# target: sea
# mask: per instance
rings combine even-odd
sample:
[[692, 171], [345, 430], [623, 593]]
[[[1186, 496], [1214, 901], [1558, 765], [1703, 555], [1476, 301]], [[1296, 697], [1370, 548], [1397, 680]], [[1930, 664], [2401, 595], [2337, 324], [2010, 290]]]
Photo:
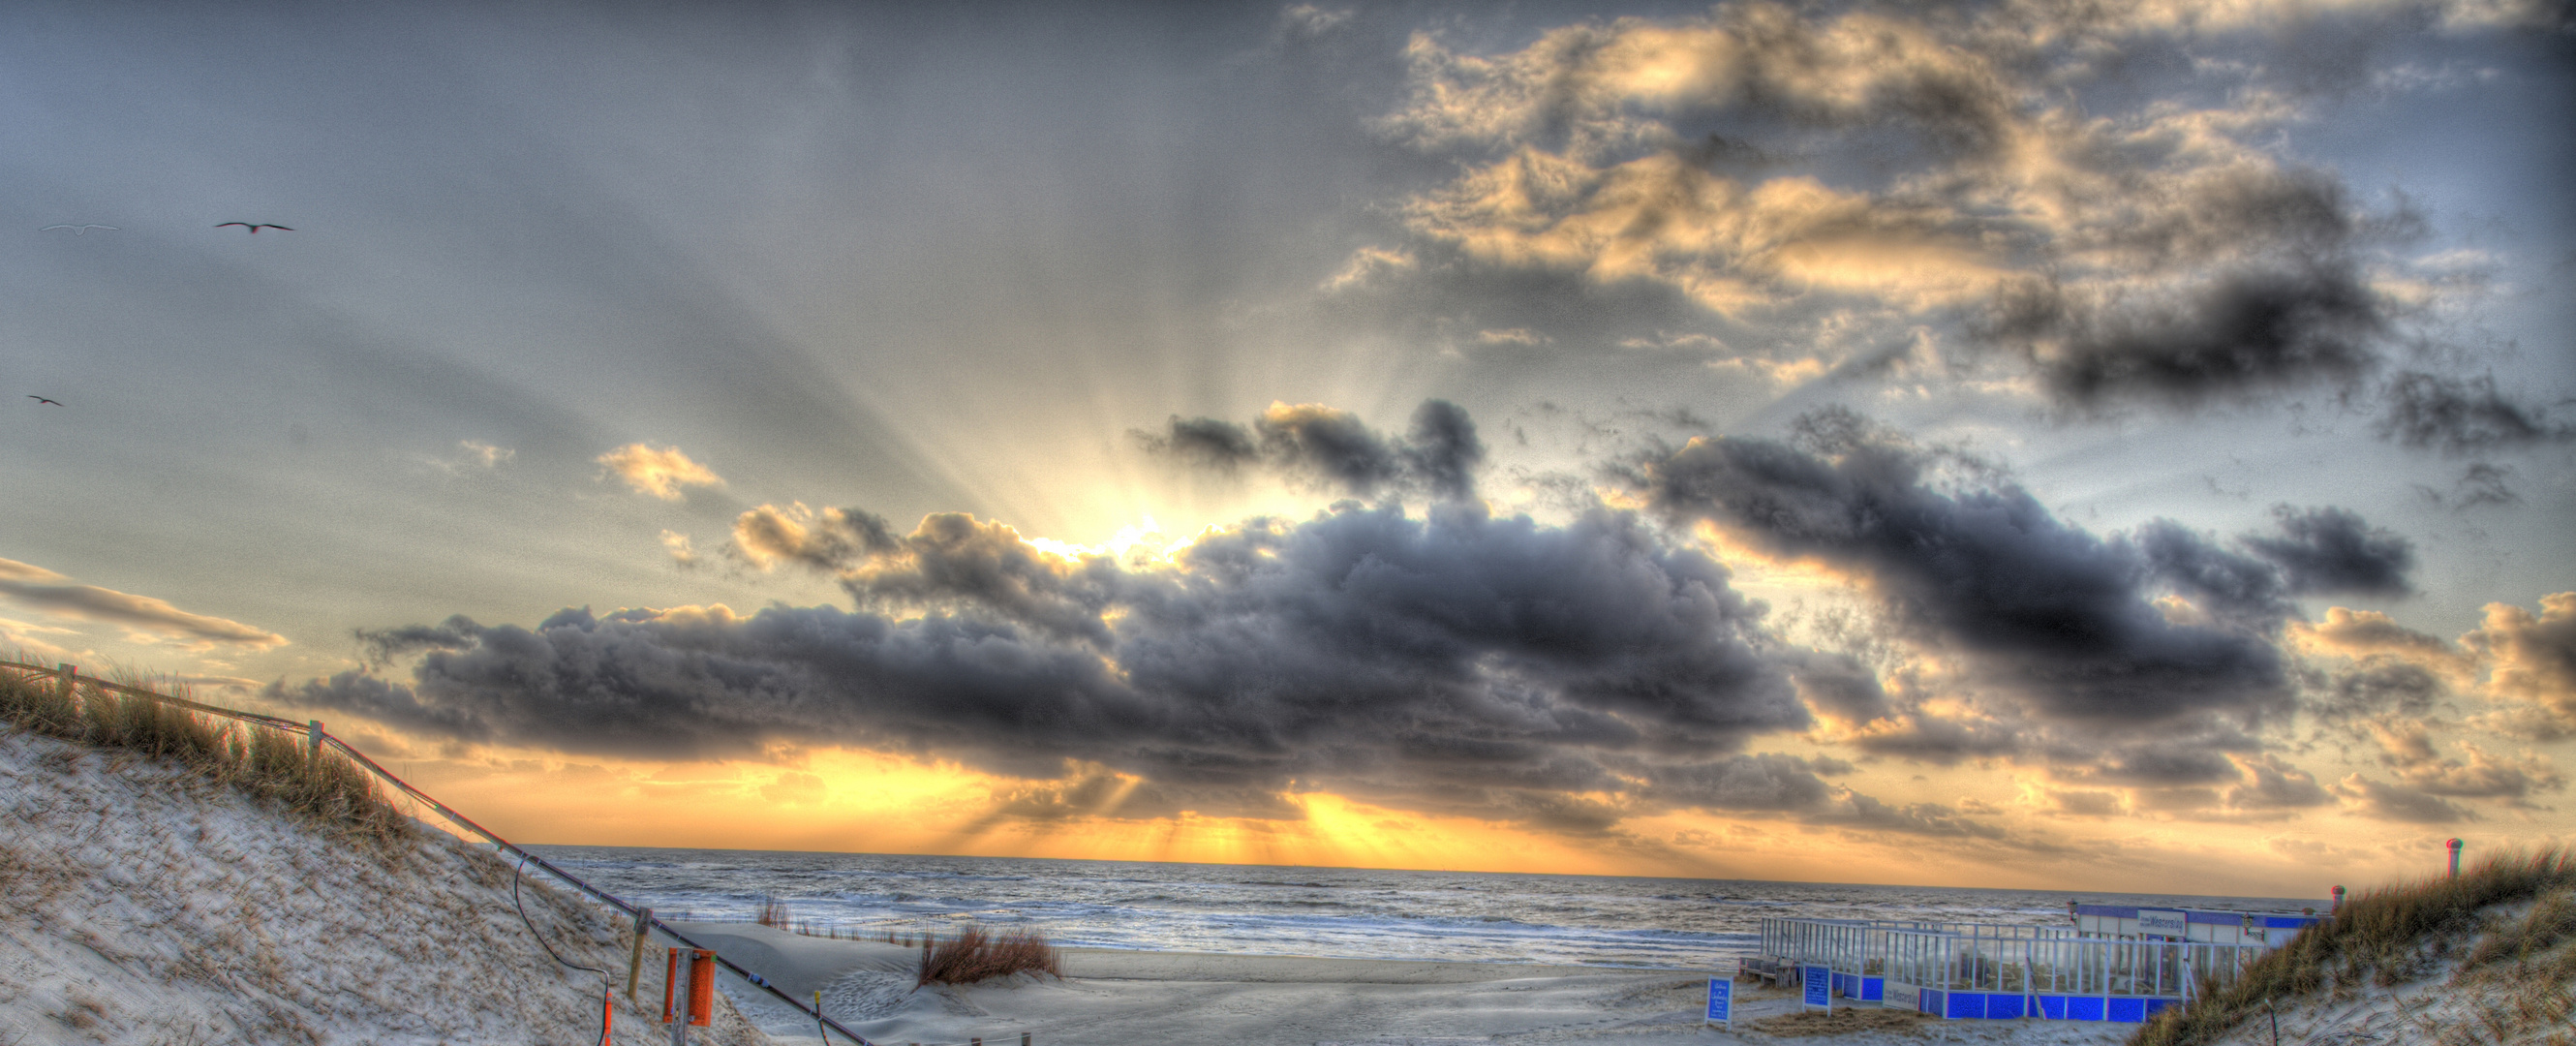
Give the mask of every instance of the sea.
[[2296, 911], [2319, 900], [1635, 877], [974, 857], [530, 845], [531, 851], [616, 896], [652, 908], [661, 918], [752, 921], [767, 898], [784, 903], [790, 923], [822, 935], [941, 934], [971, 922], [998, 928], [1032, 928], [1062, 946], [1242, 954], [1724, 970], [1757, 950], [1759, 920], [1767, 916], [2064, 925], [2071, 902], [2236, 911]]

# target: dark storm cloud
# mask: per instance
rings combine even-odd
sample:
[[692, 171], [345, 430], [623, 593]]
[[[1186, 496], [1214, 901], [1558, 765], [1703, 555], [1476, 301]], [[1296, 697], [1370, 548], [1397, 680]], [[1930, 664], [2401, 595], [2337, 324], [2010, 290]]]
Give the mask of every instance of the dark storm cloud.
[[1476, 471], [1487, 453], [1467, 412], [1450, 402], [1425, 400], [1415, 411], [1405, 438], [1384, 437], [1350, 412], [1315, 404], [1274, 404], [1248, 427], [1215, 419], [1172, 417], [1163, 433], [1131, 433], [1149, 453], [1166, 455], [1188, 464], [1229, 472], [1256, 464], [1325, 488], [1367, 498], [1389, 489], [1417, 489], [1443, 501], [1473, 497]]
[[1835, 788], [1818, 776], [1817, 768], [1804, 759], [1788, 755], [1760, 754], [1671, 768], [1656, 775], [1651, 795], [1683, 806], [1744, 811], [1808, 811], [1822, 808], [1834, 798]]
[[2295, 809], [2326, 805], [2333, 801], [2333, 795], [2310, 774], [2287, 763], [2274, 756], [2267, 755], [2238, 761], [2243, 773], [2242, 783], [2226, 791], [2225, 804], [2232, 809], [2251, 810]]
[[1004, 791], [996, 796], [997, 802], [978, 821], [971, 823], [959, 833], [970, 837], [997, 823], [1012, 819], [1043, 822], [1061, 822], [1095, 817], [1128, 820], [1169, 818], [1188, 812], [1255, 817], [1272, 820], [1301, 820], [1304, 811], [1273, 792], [1247, 788], [1179, 788], [1102, 773], [1080, 775], [1063, 782], [1047, 782]]
[[2007, 837], [2003, 829], [1961, 816], [1956, 809], [1939, 803], [1918, 803], [1895, 806], [1865, 795], [1849, 795], [1848, 809], [1810, 817], [1809, 822], [1855, 830], [1896, 832], [1912, 835], [1973, 838], [1998, 841]]
[[2323, 687], [2309, 694], [2305, 709], [2324, 724], [2342, 726], [2392, 713], [2406, 718], [2422, 718], [2432, 712], [2437, 701], [2449, 694], [2449, 687], [2437, 673], [2417, 663], [2376, 657], [2353, 669], [2332, 675]]
[[2330, 789], [2345, 801], [2353, 811], [2375, 819], [2404, 823], [2432, 825], [2479, 821], [2483, 819], [2477, 813], [2419, 789], [2371, 779], [2353, 773]]
[[2496, 757], [2472, 744], [2461, 744], [2468, 757], [2446, 757], [2437, 750], [2429, 726], [2421, 721], [2392, 720], [2372, 725], [2372, 732], [2382, 748], [2381, 763], [2395, 770], [2404, 783], [2430, 796], [2503, 800], [2507, 805], [2524, 806], [2533, 792], [2564, 790], [2565, 782], [2545, 757], [2529, 753], [2521, 757]]
[[2239, 539], [2255, 553], [2281, 566], [2288, 591], [2294, 594], [2352, 593], [2385, 596], [2405, 595], [2413, 591], [2408, 576], [2415, 563], [2412, 543], [2386, 529], [2369, 526], [2357, 513], [2337, 508], [2319, 508], [2300, 511], [2285, 505], [2274, 509], [2283, 537], [2247, 535]]
[[[2096, 784], [2154, 788], [2217, 784], [2237, 780], [2241, 777], [2237, 764], [2223, 751], [2196, 738], [2189, 741], [2149, 743], [2114, 751], [2092, 764], [2074, 768], [2060, 777]], [[2240, 747], [2251, 747], [2240, 741]]]
[[[1489, 515], [1470, 503], [1411, 518], [1398, 507], [1340, 508], [1301, 522], [1260, 519], [1202, 539], [1166, 565], [1045, 556], [999, 525], [947, 513], [878, 548], [851, 534], [825, 541], [833, 554], [778, 559], [828, 567], [867, 609], [771, 607], [745, 617], [720, 608], [560, 613], [533, 628], [468, 622], [370, 632], [383, 652], [425, 651], [408, 687], [357, 674], [271, 689], [279, 701], [351, 711], [441, 736], [586, 753], [670, 758], [751, 756], [775, 741], [838, 743], [950, 756], [993, 771], [1049, 780], [1082, 765], [1152, 783], [1131, 800], [1152, 811], [1182, 800], [1267, 817], [1250, 799], [1321, 781], [1412, 805], [1572, 825], [1594, 815], [1562, 805], [1564, 792], [1636, 791], [1639, 802], [1781, 811], [1817, 802], [1816, 766], [1785, 758], [1727, 762], [1749, 736], [1809, 725], [1760, 625], [1762, 610], [1731, 590], [1723, 567], [1624, 511], [1596, 510], [1561, 527]], [[810, 548], [818, 531], [855, 531], [865, 513], [779, 514]], [[1027, 803], [1079, 804], [1063, 789]]]
[[1875, 669], [1848, 656], [1823, 652], [1787, 651], [1781, 655], [1783, 662], [1793, 665], [1793, 679], [1802, 698], [1828, 716], [1854, 722], [1865, 722], [1887, 718], [1892, 712], [1892, 705]]
[[1151, 453], [1167, 454], [1193, 465], [1229, 472], [1260, 460], [1260, 446], [1245, 426], [1210, 418], [1183, 419], [1175, 415], [1170, 419], [1165, 434], [1137, 432], [1132, 435]]
[[2157, 520], [2141, 526], [2131, 539], [2148, 568], [2146, 577], [2157, 579], [2190, 597], [2215, 616], [2230, 623], [2262, 629], [2296, 612], [2287, 599], [2287, 584], [2274, 564], [2220, 547], [2198, 533], [2169, 520]]
[[2160, 307], [2112, 307], [2053, 284], [2032, 281], [2003, 294], [1981, 332], [1991, 339], [2029, 351], [2047, 388], [2064, 402], [2083, 407], [2144, 399], [2189, 406], [2213, 400], [2293, 390], [2320, 382], [2346, 384], [2366, 374], [2379, 360], [2378, 342], [2390, 325], [2386, 306], [2346, 263], [2243, 271], [2207, 283]]
[[[1776, 556], [1819, 559], [1862, 574], [1893, 620], [1929, 642], [1977, 656], [1989, 676], [2009, 686], [2045, 716], [2075, 719], [2154, 721], [2206, 710], [2259, 711], [2282, 703], [2287, 681], [2272, 636], [2280, 623], [2282, 579], [2265, 566], [2173, 525], [2152, 526], [2137, 539], [2098, 537], [2059, 519], [2010, 480], [1974, 467], [1947, 481], [1933, 474], [1947, 459], [1866, 431], [1855, 417], [1836, 411], [1806, 427], [1804, 439], [1816, 452], [1758, 438], [1703, 438], [1633, 463], [1626, 477], [1669, 517], [1709, 520]], [[2220, 620], [2208, 625], [2175, 623], [2150, 601], [2158, 590], [2181, 587], [2213, 604]]]
[[458, 614], [436, 625], [415, 625], [376, 630], [354, 629], [353, 636], [361, 643], [364, 659], [371, 665], [381, 666], [412, 654], [430, 650], [460, 649], [473, 645], [480, 626], [469, 618]]
[[1948, 766], [1971, 760], [2022, 755], [2033, 751], [2040, 732], [2023, 723], [1938, 716], [1915, 707], [1891, 716], [1894, 729], [1874, 729], [1851, 736], [1848, 743], [1869, 754]]
[[1427, 399], [1413, 415], [1404, 452], [1412, 473], [1419, 478], [1439, 497], [1452, 499], [1470, 497], [1474, 492], [1474, 471], [1484, 460], [1485, 450], [1472, 421], [1465, 410], [1448, 401]]
[[2381, 435], [2412, 447], [2436, 449], [2451, 454], [2471, 454], [2543, 444], [2576, 441], [2576, 425], [2551, 420], [2548, 408], [2516, 401], [2500, 393], [2492, 376], [2468, 380], [2408, 371], [2391, 379], [2384, 392], [2385, 412], [2377, 424]]

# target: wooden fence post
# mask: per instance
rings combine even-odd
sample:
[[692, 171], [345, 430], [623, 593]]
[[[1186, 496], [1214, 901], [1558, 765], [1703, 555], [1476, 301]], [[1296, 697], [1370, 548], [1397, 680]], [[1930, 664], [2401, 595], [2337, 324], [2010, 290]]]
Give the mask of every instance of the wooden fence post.
[[651, 921], [651, 908], [640, 908], [636, 914], [630, 958], [630, 964], [627, 988], [631, 1003], [636, 1001], [641, 960]]
[[307, 744], [308, 761], [318, 763], [320, 758], [322, 741], [324, 734], [324, 724], [318, 720], [309, 720]]
[[58, 663], [57, 670], [59, 677], [59, 690], [64, 701], [68, 703], [76, 697], [76, 666], [69, 663]]

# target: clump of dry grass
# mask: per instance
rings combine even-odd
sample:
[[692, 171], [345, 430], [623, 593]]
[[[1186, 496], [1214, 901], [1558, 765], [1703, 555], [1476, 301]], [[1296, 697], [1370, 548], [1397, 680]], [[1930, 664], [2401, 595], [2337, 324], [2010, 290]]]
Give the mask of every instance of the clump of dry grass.
[[755, 918], [756, 924], [766, 927], [785, 930], [790, 926], [792, 921], [785, 901], [773, 895], [764, 894], [761, 899], [759, 910]]
[[[186, 765], [212, 779], [228, 783], [314, 817], [346, 834], [385, 842], [408, 836], [410, 822], [392, 806], [372, 775], [336, 751], [311, 752], [303, 735], [260, 724], [230, 720], [96, 684], [66, 689], [53, 677], [0, 669], [0, 719], [31, 732], [99, 747], [127, 750]], [[166, 686], [170, 696], [188, 699], [184, 687]], [[142, 688], [140, 680], [122, 684]]]
[[2498, 929], [2466, 957], [2460, 976], [2506, 961], [2538, 965], [2533, 972], [2553, 973], [2560, 988], [2576, 975], [2576, 898], [2561, 898], [2576, 887], [2576, 858], [2557, 848], [2533, 854], [2510, 853], [2491, 858], [2455, 877], [2435, 878], [2374, 889], [2347, 903], [2339, 912], [2249, 965], [2235, 984], [2206, 990], [2187, 1006], [2167, 1009], [2132, 1037], [2131, 1046], [2196, 1046], [2214, 1041], [2263, 1011], [2268, 999], [2284, 1001], [2337, 989], [2393, 986], [2425, 974], [2454, 952], [2460, 939], [2479, 930], [2481, 913], [2490, 906], [2540, 900], [2529, 917]]
[[858, 941], [867, 939], [863, 932], [856, 928], [845, 928], [838, 925], [817, 923], [810, 920], [798, 920], [793, 924], [792, 932], [805, 936], [825, 938], [835, 940], [847, 940]]
[[1763, 1018], [1751, 1022], [1752, 1029], [1776, 1037], [1848, 1036], [1865, 1032], [1904, 1034], [1921, 1034], [1936, 1018], [1915, 1011], [1854, 1006], [1834, 1008], [1829, 1012], [1802, 1011]]
[[922, 939], [923, 955], [916, 986], [935, 984], [968, 984], [1022, 972], [1043, 973], [1061, 979], [1061, 955], [1040, 932], [1025, 929], [996, 934], [977, 924], [968, 924], [954, 936], [943, 940], [927, 936]]
[[2519, 966], [2539, 965], [2565, 976], [2576, 976], [2576, 947], [2567, 946], [2576, 943], [2576, 886], [2544, 896], [2522, 919], [2509, 921], [2490, 930], [2468, 957], [2468, 965], [2481, 968], [2509, 962]]

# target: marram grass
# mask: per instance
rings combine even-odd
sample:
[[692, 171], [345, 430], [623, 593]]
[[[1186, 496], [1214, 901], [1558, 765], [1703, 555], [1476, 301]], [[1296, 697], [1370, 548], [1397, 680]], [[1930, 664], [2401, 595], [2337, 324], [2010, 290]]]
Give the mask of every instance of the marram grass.
[[[102, 748], [126, 750], [187, 766], [210, 778], [229, 784], [311, 816], [345, 834], [384, 842], [405, 836], [410, 822], [389, 803], [372, 775], [335, 750], [312, 753], [301, 733], [213, 716], [140, 696], [88, 684], [67, 695], [54, 677], [0, 669], [0, 720], [30, 732]], [[186, 697], [183, 687], [164, 686], [171, 696]]]
[[1061, 955], [1038, 930], [1018, 930], [997, 934], [978, 924], [969, 924], [948, 938], [922, 937], [923, 952], [916, 986], [935, 984], [963, 985], [1022, 972], [1040, 973], [1062, 978]]
[[[2518, 981], [2544, 987], [2553, 999], [2567, 995], [2576, 978], [2576, 857], [2553, 847], [2536, 853], [2509, 853], [2487, 859], [2457, 876], [2402, 883], [2369, 891], [2346, 903], [2339, 912], [2249, 965], [2236, 983], [2208, 991], [2186, 1006], [2166, 1010], [2133, 1036], [2130, 1046], [2198, 1046], [2215, 1041], [2265, 1012], [2267, 1000], [2285, 1005], [2309, 996], [2355, 994], [2386, 989], [2433, 972], [2444, 960], [2461, 960], [2454, 981], [2468, 981], [2509, 966]], [[2520, 919], [2492, 920], [2482, 915], [2490, 906], [2533, 903], [2532, 910]], [[2479, 943], [2461, 955], [2474, 936]]]

